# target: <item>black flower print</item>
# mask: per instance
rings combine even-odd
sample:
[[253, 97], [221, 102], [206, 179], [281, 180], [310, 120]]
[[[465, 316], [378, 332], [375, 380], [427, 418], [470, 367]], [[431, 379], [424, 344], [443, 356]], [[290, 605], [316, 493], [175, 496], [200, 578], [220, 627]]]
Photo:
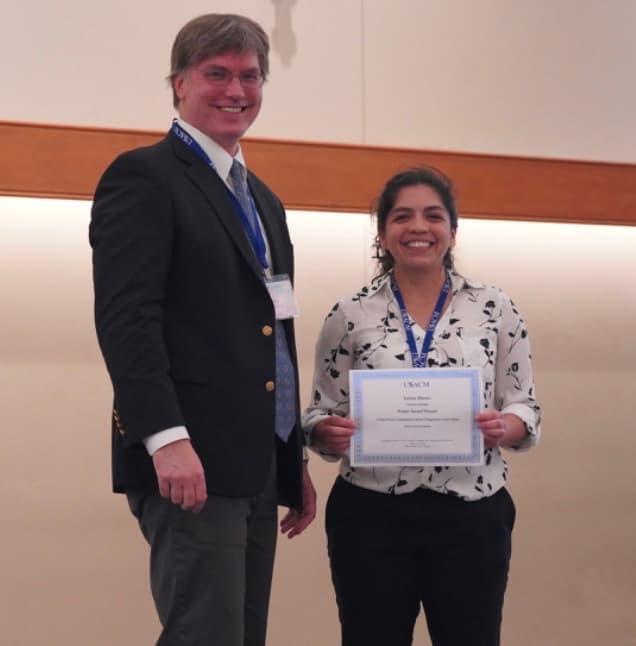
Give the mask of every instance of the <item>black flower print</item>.
[[[482, 408], [504, 410], [510, 406], [523, 420], [530, 434], [517, 449], [527, 449], [537, 441], [541, 410], [535, 398], [527, 330], [518, 310], [501, 290], [483, 286], [451, 272], [452, 296], [448, 307], [438, 324], [427, 360], [428, 367], [450, 368], [473, 365], [482, 371]], [[411, 368], [411, 358], [401, 320], [397, 312], [387, 276], [337, 304], [327, 316], [317, 346], [317, 369], [314, 376], [311, 402], [302, 421], [308, 427], [329, 413], [345, 416], [349, 414], [348, 380], [350, 369]], [[507, 477], [507, 466], [500, 449], [484, 449], [482, 465], [467, 468], [454, 466], [386, 467], [350, 466], [347, 454], [341, 459], [340, 475], [358, 486], [396, 495], [422, 487], [470, 500], [490, 495], [503, 486]], [[413, 323], [412, 329], [420, 348], [425, 330]], [[326, 460], [339, 460], [339, 456], [325, 456]]]

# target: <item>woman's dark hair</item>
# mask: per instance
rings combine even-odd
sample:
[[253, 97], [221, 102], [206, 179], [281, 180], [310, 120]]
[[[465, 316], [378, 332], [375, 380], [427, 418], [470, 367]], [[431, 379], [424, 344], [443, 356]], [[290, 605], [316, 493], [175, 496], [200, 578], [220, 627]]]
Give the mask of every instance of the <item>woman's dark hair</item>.
[[[378, 261], [380, 277], [393, 268], [394, 260], [391, 254], [383, 248], [380, 242], [380, 235], [384, 233], [388, 216], [394, 206], [399, 191], [408, 186], [425, 185], [431, 187], [439, 196], [449, 216], [451, 230], [455, 231], [458, 224], [458, 216], [452, 183], [450, 179], [440, 171], [431, 167], [419, 167], [408, 169], [395, 175], [389, 179], [376, 201], [372, 210], [372, 214], [376, 219], [377, 229], [374, 244], [375, 253], [374, 258]], [[454, 265], [451, 249], [449, 249], [444, 258], [444, 266], [448, 269], [453, 269]]]

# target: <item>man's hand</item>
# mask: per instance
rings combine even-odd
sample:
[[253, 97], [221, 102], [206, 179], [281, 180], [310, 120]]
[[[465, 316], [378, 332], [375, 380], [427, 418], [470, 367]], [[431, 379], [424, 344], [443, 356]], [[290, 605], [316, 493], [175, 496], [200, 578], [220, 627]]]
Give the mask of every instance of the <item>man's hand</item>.
[[152, 457], [158, 481], [160, 496], [169, 499], [184, 510], [190, 510], [196, 513], [201, 511], [207, 499], [207, 491], [203, 467], [189, 439], [182, 439], [163, 446], [154, 453]]
[[302, 512], [291, 509], [285, 516], [280, 523], [281, 532], [288, 535], [288, 538], [292, 538], [302, 533], [315, 518], [316, 510], [316, 492], [308, 472], [307, 463], [303, 463], [302, 500]]

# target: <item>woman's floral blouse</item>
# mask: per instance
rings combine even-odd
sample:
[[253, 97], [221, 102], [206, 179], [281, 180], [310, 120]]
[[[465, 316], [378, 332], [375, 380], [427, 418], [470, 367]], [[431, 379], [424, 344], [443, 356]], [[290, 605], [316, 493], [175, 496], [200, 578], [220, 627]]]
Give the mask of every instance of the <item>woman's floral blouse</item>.
[[[517, 415], [526, 425], [529, 434], [514, 450], [525, 450], [536, 444], [540, 427], [540, 408], [535, 398], [528, 333], [518, 309], [501, 289], [485, 286], [451, 271], [452, 293], [450, 303], [438, 323], [427, 361], [428, 367], [480, 367], [482, 374], [482, 410], [494, 409]], [[350, 369], [412, 368], [411, 359], [399, 310], [390, 287], [390, 275], [385, 275], [353, 296], [336, 304], [327, 316], [317, 343], [315, 369], [310, 405], [305, 412], [303, 421], [310, 445], [311, 428], [328, 415], [348, 416], [349, 411], [348, 373]], [[403, 494], [422, 486], [471, 501], [491, 495], [506, 484], [507, 465], [498, 448], [484, 451], [484, 464], [480, 466], [408, 467], [389, 466], [375, 467], [351, 467], [347, 454], [341, 457], [340, 475], [353, 484], [384, 493]], [[422, 344], [425, 331], [410, 318], [418, 349]], [[334, 461], [340, 457], [317, 451], [327, 460]]]

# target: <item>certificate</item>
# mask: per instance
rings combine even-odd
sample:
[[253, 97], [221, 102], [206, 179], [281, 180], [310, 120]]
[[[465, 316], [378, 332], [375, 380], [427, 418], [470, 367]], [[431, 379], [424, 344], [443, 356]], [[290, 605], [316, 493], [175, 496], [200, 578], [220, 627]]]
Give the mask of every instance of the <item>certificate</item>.
[[419, 368], [404, 370], [351, 370], [349, 378], [350, 386], [350, 416], [358, 423], [350, 447], [350, 461], [353, 466], [371, 465], [375, 466], [476, 465], [483, 463], [483, 436], [474, 418], [480, 412], [481, 374], [478, 368]]

